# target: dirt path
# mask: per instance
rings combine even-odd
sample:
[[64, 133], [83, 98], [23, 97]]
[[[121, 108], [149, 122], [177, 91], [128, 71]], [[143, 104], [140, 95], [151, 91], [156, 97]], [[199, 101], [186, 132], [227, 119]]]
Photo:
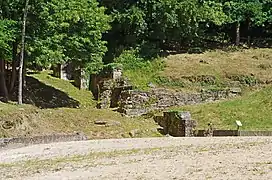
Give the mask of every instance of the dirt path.
[[4, 150], [0, 150], [0, 179], [27, 179], [34, 180], [38, 179], [47, 180], [61, 179], [65, 180], [72, 179], [95, 179], [99, 180], [104, 179], [112, 180], [117, 179], [125, 179], [129, 180], [134, 179], [168, 179], [235, 179], [250, 179], [267, 180], [272, 179], [272, 137], [255, 137], [235, 138], [226, 137], [224, 138], [164, 138], [140, 139], [100, 140], [78, 142], [60, 143], [41, 145], [37, 145], [15, 149]]

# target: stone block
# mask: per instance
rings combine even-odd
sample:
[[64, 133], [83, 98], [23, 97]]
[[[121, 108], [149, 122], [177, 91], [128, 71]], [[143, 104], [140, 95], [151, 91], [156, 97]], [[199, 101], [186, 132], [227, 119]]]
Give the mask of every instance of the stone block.
[[168, 134], [175, 137], [190, 137], [194, 136], [195, 126], [196, 128], [196, 122], [195, 120], [191, 120], [191, 116], [189, 112], [184, 112], [172, 111], [170, 112], [164, 112], [164, 116], [162, 117], [155, 118], [160, 126], [162, 126], [164, 131], [163, 130], [164, 134]]

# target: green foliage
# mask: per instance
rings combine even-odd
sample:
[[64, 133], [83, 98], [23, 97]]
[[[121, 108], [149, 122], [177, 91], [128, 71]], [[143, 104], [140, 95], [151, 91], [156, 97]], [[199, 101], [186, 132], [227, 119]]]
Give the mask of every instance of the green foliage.
[[185, 87], [185, 83], [181, 80], [175, 80], [167, 77], [159, 76], [156, 79], [156, 83], [161, 86], [172, 87], [176, 87], [180, 88]]
[[146, 62], [143, 58], [139, 57], [138, 52], [137, 50], [125, 50], [121, 55], [114, 60], [114, 62], [121, 64], [122, 64], [124, 69], [127, 70], [133, 70], [140, 69], [150, 63], [148, 62]]
[[226, 21], [227, 17], [224, 13], [222, 4], [211, 1], [200, 3], [196, 0], [184, 0], [180, 1], [176, 0], [163, 0], [155, 1], [157, 0], [143, 1], [124, 1], [120, 0], [115, 2], [105, 0], [101, 0], [101, 5], [102, 5], [108, 8], [108, 13], [113, 17], [112, 28], [109, 33], [105, 37], [109, 43], [108, 48], [113, 57], [119, 56], [123, 51], [132, 48], [140, 47], [140, 54], [149, 59], [158, 56], [165, 45], [170, 44], [188, 45], [197, 41], [202, 31], [200, 27], [200, 23], [213, 23], [219, 25], [223, 24]]
[[136, 50], [126, 50], [117, 58], [115, 58], [115, 62], [119, 63], [117, 64], [122, 64], [122, 66], [124, 70], [124, 75], [129, 78], [133, 85], [140, 89], [148, 89], [149, 87], [148, 85], [151, 83], [156, 83], [156, 79], [158, 75], [159, 72], [163, 70], [165, 66], [165, 62], [159, 59], [155, 59], [151, 61], [149, 61], [144, 58], [140, 57], [138, 53], [140, 51]]
[[1, 20], [0, 18], [0, 58], [5, 59], [10, 59], [11, 57], [11, 50], [12, 52], [11, 44], [13, 40], [14, 42], [14, 35], [15, 31], [13, 27], [15, 23], [14, 21], [10, 20], [5, 20], [7, 19]]
[[241, 1], [228, 1], [224, 2], [224, 8], [226, 13], [229, 17], [229, 22], [239, 22], [247, 20], [253, 21], [252, 22], [257, 25], [262, 25], [266, 20], [266, 13], [263, 12], [263, 8], [264, 4], [262, 2], [258, 1], [252, 1], [245, 0]]
[[41, 2], [35, 5], [41, 11], [37, 12], [40, 23], [40, 33], [35, 38], [29, 50], [33, 53], [36, 64], [43, 65], [47, 63], [53, 64], [60, 63], [64, 61], [72, 61], [91, 72], [97, 71], [102, 64], [102, 58], [106, 50], [106, 42], [102, 40], [102, 34], [110, 28], [108, 23], [110, 19], [107, 15], [104, 14], [105, 9], [102, 7], [98, 7], [98, 3], [96, 1], [80, 0], [68, 0], [70, 1], [62, 0], [52, 0], [48, 2], [47, 1]]

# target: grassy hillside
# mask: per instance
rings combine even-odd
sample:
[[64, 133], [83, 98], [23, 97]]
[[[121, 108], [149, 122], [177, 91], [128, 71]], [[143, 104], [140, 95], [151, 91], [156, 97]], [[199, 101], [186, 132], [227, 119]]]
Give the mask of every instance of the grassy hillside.
[[227, 77], [234, 75], [245, 75], [249, 76], [253, 75], [257, 78], [263, 82], [267, 81], [272, 79], [272, 49], [250, 49], [246, 50], [242, 50], [234, 52], [227, 52], [219, 50], [215, 51], [207, 52], [203, 54], [186, 54], [174, 55], [170, 56], [166, 59], [167, 67], [162, 74], [168, 77], [177, 79], [188, 76], [205, 75], [212, 75], [217, 77], [223, 80], [227, 80]]
[[[0, 137], [19, 136], [26, 136], [46, 134], [57, 133], [71, 133], [75, 131], [82, 131], [91, 138], [114, 138], [129, 137], [129, 132], [136, 129], [142, 130], [138, 133], [137, 137], [152, 136], [161, 136], [156, 130], [157, 126], [152, 118], [148, 119], [138, 118], [132, 118], [124, 117], [120, 114], [111, 110], [100, 110], [95, 108], [96, 103], [93, 99], [91, 92], [77, 89], [69, 82], [52, 77], [46, 72], [31, 75], [28, 79], [32, 81], [29, 87], [34, 89], [28, 89], [26, 98], [30, 104], [19, 106], [14, 103], [5, 104], [0, 102]], [[96, 125], [93, 123], [98, 120], [103, 121], [108, 121], [110, 125], [108, 127]]]
[[[190, 111], [195, 119], [198, 121], [199, 129], [206, 128], [207, 123], [212, 122], [217, 129], [236, 129], [235, 120], [240, 120], [244, 124], [243, 129], [268, 129], [272, 130], [272, 86], [268, 85], [272, 78], [272, 49], [252, 49], [235, 52], [214, 51], [201, 54], [190, 54], [172, 55], [163, 60], [158, 60], [154, 61], [141, 68], [125, 72], [125, 75], [129, 77], [136, 87], [144, 89], [149, 89], [148, 84], [151, 82], [157, 86], [168, 88], [175, 88], [186, 91], [194, 91], [203, 88], [220, 88], [225, 86], [234, 81], [239, 81], [239, 86], [248, 86], [250, 82], [254, 82], [266, 84], [267, 87], [263, 89], [258, 86], [260, 90], [253, 92], [246, 93], [241, 97], [233, 100], [193, 106], [177, 107], [173, 109]], [[91, 92], [77, 89], [68, 81], [64, 81], [53, 77], [47, 72], [29, 75], [27, 79], [27, 88], [24, 92], [26, 105], [19, 106], [14, 103], [5, 104], [0, 102], [0, 137], [19, 136], [26, 136], [66, 132], [82, 131], [91, 138], [112, 138], [129, 137], [129, 132], [138, 129], [140, 130], [138, 137], [151, 136], [161, 136], [156, 130], [157, 125], [152, 118], [129, 118], [111, 110], [99, 110], [95, 108], [96, 103], [93, 99]], [[200, 81], [196, 77], [203, 77], [215, 77], [216, 81], [211, 83]], [[96, 120], [108, 121], [111, 125], [107, 127], [93, 124]], [[242, 77], [239, 79], [231, 79], [231, 77]]]
[[198, 105], [173, 108], [173, 109], [178, 110], [190, 111], [194, 119], [196, 119], [198, 123], [198, 128], [206, 128], [208, 123], [213, 123], [215, 128], [220, 129], [236, 129], [235, 120], [240, 120], [243, 125], [242, 129], [251, 130], [272, 130], [272, 86], [260, 90], [246, 95], [240, 98], [228, 101]]
[[231, 52], [233, 51], [214, 50], [216, 51], [208, 51], [202, 54], [185, 54], [171, 55], [164, 59], [164, 69], [162, 66], [158, 66], [159, 61], [155, 61], [143, 68], [133, 71], [129, 71], [125, 72], [125, 75], [132, 79], [134, 84], [138, 87], [143, 89], [147, 89], [147, 84], [151, 82], [161, 87], [172, 88], [187, 91], [198, 91], [204, 88], [222, 88], [239, 85], [244, 86], [259, 84], [263, 85], [272, 83], [272, 49], [240, 49], [242, 50]]

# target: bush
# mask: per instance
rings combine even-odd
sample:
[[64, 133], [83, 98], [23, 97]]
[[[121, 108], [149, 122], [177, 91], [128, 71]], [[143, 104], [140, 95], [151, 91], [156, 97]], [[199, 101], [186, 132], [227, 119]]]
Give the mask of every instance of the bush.
[[126, 70], [135, 70], [146, 66], [149, 62], [144, 60], [144, 58], [142, 58], [138, 55], [138, 51], [136, 50], [125, 50], [119, 57], [115, 58], [114, 62], [117, 63], [122, 64], [125, 71]]
[[148, 83], [156, 83], [156, 76], [157, 78], [159, 72], [163, 70], [165, 66], [165, 62], [159, 59], [152, 59], [154, 60], [150, 61], [147, 59], [140, 56], [138, 50], [125, 50], [117, 59], [116, 57], [114, 63], [118, 63], [123, 65], [124, 75], [129, 78], [131, 82], [136, 88], [141, 89], [148, 89], [149, 87]]

